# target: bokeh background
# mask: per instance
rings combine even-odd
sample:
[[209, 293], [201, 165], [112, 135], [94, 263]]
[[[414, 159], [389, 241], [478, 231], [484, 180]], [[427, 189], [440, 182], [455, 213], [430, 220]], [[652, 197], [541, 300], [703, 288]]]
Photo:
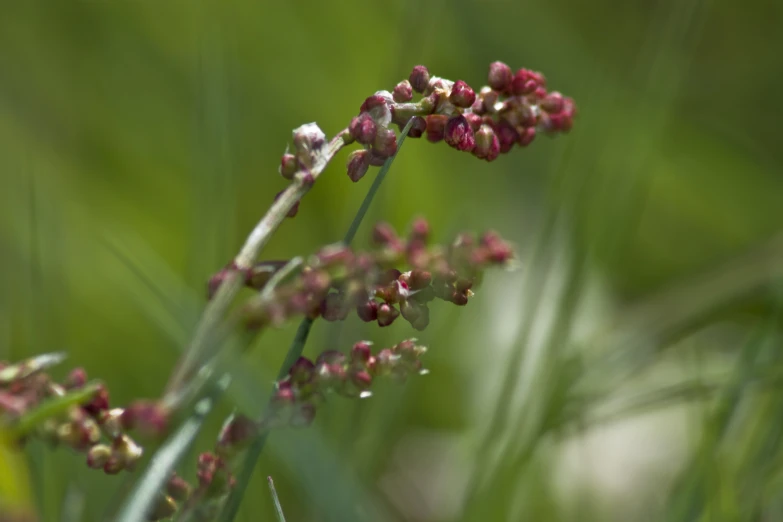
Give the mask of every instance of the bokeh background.
[[[237, 520], [273, 520], [274, 513], [264, 477], [274, 476], [288, 521], [472, 521], [783, 520], [783, 360], [780, 341], [783, 257], [783, 156], [779, 123], [783, 120], [783, 4], [767, 0], [738, 3], [690, 0], [310, 2], [91, 0], [0, 2], [0, 359], [15, 360], [41, 352], [66, 351], [68, 363], [106, 381], [116, 404], [159, 395], [199, 316], [207, 277], [230, 259], [284, 182], [275, 171], [293, 127], [314, 120], [330, 135], [344, 127], [366, 96], [406, 78], [413, 64], [426, 64], [434, 74], [481, 86], [491, 60], [542, 70], [553, 87], [575, 98], [581, 113], [570, 135], [542, 140], [489, 164], [423, 140], [407, 140], [363, 225], [356, 245], [365, 245], [369, 223], [383, 218], [402, 230], [417, 215], [426, 215], [441, 242], [460, 230], [496, 229], [519, 246], [520, 270], [490, 275], [467, 307], [436, 306], [430, 328], [417, 335], [401, 320], [383, 331], [355, 321], [315, 325], [306, 354], [368, 338], [381, 346], [415, 335], [431, 348], [425, 360], [432, 374], [401, 385], [380, 385], [368, 401], [331, 400], [311, 429], [273, 434]], [[31, 443], [23, 454], [0, 453], [0, 480], [7, 505], [28, 506], [41, 521], [109, 521], [136, 475], [109, 476], [87, 469], [81, 456]], [[344, 175], [344, 151], [303, 201], [297, 218], [287, 221], [262, 255], [272, 260], [305, 254], [342, 237], [372, 180], [353, 185]], [[226, 413], [259, 409], [295, 329], [266, 333], [242, 360], [246, 372], [210, 419], [193, 451], [208, 450]], [[194, 452], [180, 470], [192, 476]]]

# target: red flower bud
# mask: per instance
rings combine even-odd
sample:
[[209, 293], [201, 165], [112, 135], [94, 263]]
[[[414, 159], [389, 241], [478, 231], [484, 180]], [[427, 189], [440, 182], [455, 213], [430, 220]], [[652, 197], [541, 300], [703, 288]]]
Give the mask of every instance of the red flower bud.
[[541, 109], [547, 112], [552, 113], [557, 113], [562, 111], [564, 106], [564, 99], [562, 94], [555, 91], [550, 93], [541, 101], [540, 105]]
[[379, 306], [377, 322], [380, 327], [390, 326], [399, 315], [399, 311], [392, 306], [385, 303]]
[[357, 305], [357, 314], [362, 321], [367, 322], [375, 321], [377, 319], [378, 307], [378, 303], [373, 300], [369, 300], [365, 302]]
[[445, 131], [444, 138], [447, 143], [454, 148], [463, 151], [472, 151], [475, 146], [475, 138], [469, 123], [464, 116], [460, 115], [448, 120]]
[[298, 163], [296, 158], [293, 154], [287, 153], [282, 156], [281, 160], [281, 164], [279, 168], [279, 172], [284, 179], [292, 180], [294, 176], [298, 169]]
[[520, 134], [518, 139], [518, 143], [520, 147], [525, 147], [531, 143], [534, 139], [536, 135], [536, 127], [527, 127]]
[[377, 131], [377, 126], [375, 122], [369, 114], [364, 112], [353, 118], [349, 126], [349, 132], [358, 143], [365, 145], [371, 144], [375, 139]]
[[366, 363], [370, 359], [372, 355], [371, 348], [371, 343], [365, 341], [361, 341], [354, 344], [351, 351], [351, 358], [353, 362], [357, 362]]
[[357, 182], [364, 177], [370, 166], [370, 155], [369, 151], [363, 149], [350, 152], [347, 163], [347, 173], [352, 182]]
[[412, 87], [412, 89], [419, 93], [424, 92], [428, 87], [430, 76], [428, 69], [422, 65], [416, 65], [413, 69], [409, 77], [409, 81]]
[[477, 133], [482, 123], [482, 117], [477, 114], [471, 112], [469, 113], [463, 114], [470, 125], [472, 130]]
[[397, 150], [397, 145], [396, 136], [393, 130], [383, 127], [379, 127], [373, 145], [373, 152], [379, 156], [384, 158], [388, 158], [395, 154]]
[[412, 100], [412, 88], [411, 84], [409, 80], [403, 80], [396, 85], [393, 91], [393, 98], [395, 102], [399, 103], [403, 103], [408, 102]]
[[426, 116], [426, 129], [427, 139], [431, 142], [437, 142], [444, 139], [446, 125], [448, 121], [448, 117], [444, 115], [433, 115], [435, 114]]
[[488, 85], [497, 91], [502, 91], [509, 87], [512, 81], [512, 72], [509, 66], [504, 63], [498, 61], [490, 64], [488, 76]]
[[425, 119], [419, 116], [415, 116], [412, 124], [410, 128], [408, 133], [408, 137], [415, 138], [419, 138], [423, 135], [427, 128], [427, 124]]
[[465, 82], [461, 80], [459, 80], [454, 83], [450, 94], [449, 99], [455, 106], [465, 108], [471, 107], [476, 99], [476, 95], [472, 88]]
[[493, 129], [489, 125], [483, 124], [475, 136], [476, 144], [473, 153], [476, 157], [490, 161], [496, 159], [500, 151], [500, 146], [498, 138]]
[[509, 152], [519, 137], [518, 132], [510, 125], [506, 121], [501, 121], [496, 127], [496, 133], [498, 137], [500, 148], [500, 153], [505, 153]]

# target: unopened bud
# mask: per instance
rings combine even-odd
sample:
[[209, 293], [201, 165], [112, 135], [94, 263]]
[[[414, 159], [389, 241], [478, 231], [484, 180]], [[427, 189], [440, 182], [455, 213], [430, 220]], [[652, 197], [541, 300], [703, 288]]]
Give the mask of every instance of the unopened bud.
[[393, 91], [393, 97], [395, 102], [399, 103], [403, 103], [408, 102], [412, 100], [412, 88], [411, 84], [409, 80], [403, 80], [396, 85]]
[[424, 92], [428, 87], [430, 79], [430, 75], [428, 69], [422, 65], [416, 65], [413, 69], [409, 77], [409, 81], [413, 90], [419, 93]]

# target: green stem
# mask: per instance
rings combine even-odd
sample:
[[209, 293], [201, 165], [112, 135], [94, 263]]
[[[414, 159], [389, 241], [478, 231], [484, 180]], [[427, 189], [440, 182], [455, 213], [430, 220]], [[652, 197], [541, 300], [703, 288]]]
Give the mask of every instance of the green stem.
[[280, 501], [275, 488], [273, 479], [270, 475], [268, 478], [268, 482], [271, 494], [275, 505], [275, 509], [278, 522], [285, 522], [285, 518]]

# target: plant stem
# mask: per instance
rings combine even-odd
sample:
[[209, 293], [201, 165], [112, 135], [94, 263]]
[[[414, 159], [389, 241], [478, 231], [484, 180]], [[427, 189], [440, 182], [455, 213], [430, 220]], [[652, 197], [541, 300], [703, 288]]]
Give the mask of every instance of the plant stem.
[[344, 131], [330, 141], [309, 170], [300, 170], [294, 175], [293, 182], [285, 189], [250, 233], [234, 261], [235, 270], [231, 271], [219, 287], [215, 296], [207, 305], [197, 326], [191, 345], [175, 369], [166, 387], [164, 401], [175, 395], [181, 386], [189, 379], [201, 360], [217, 347], [219, 343], [218, 327], [242, 285], [244, 272], [252, 267], [258, 255], [293, 207], [311, 188], [314, 180], [322, 173], [328, 163], [345, 144]]
[[268, 478], [268, 482], [270, 490], [275, 506], [275, 510], [278, 522], [285, 522], [285, 518], [280, 501], [277, 494], [272, 477], [270, 475]]

